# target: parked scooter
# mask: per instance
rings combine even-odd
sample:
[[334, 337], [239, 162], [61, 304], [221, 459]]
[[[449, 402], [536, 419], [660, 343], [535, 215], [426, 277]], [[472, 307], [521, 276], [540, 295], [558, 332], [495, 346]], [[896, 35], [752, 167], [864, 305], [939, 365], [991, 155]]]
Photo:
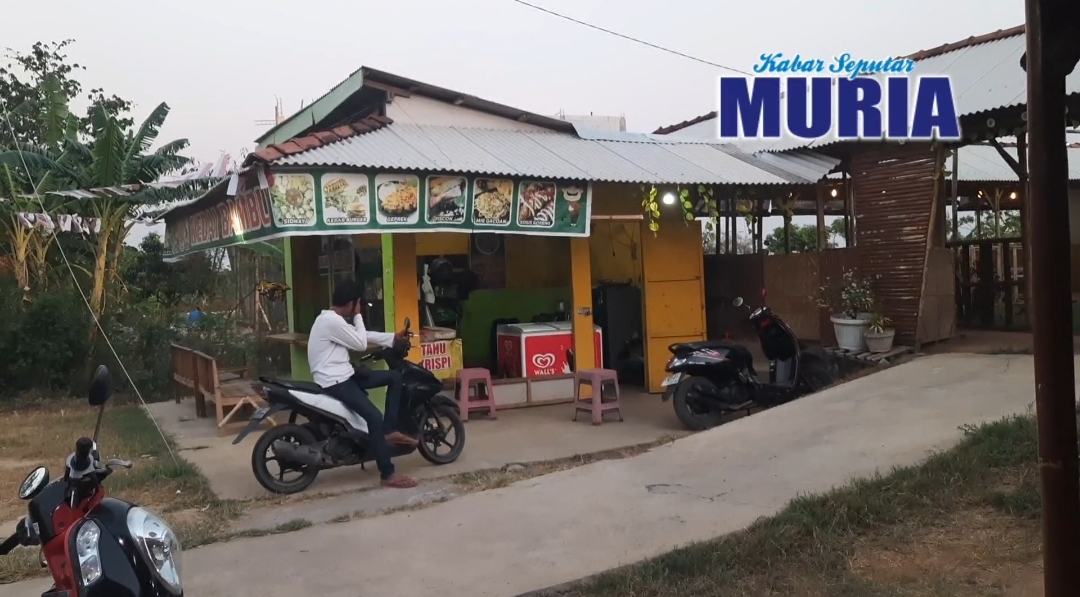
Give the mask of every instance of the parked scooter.
[[0, 544], [0, 555], [6, 555], [19, 546], [41, 546], [42, 563], [50, 570], [55, 585], [41, 597], [182, 597], [182, 549], [176, 535], [164, 521], [150, 511], [125, 501], [106, 497], [102, 482], [117, 468], [131, 468], [132, 462], [112, 459], [102, 465], [96, 442], [105, 405], [112, 393], [107, 367], [99, 366], [89, 388], [89, 403], [100, 408], [93, 438], [82, 437], [76, 442], [75, 451], [67, 457], [64, 478], [49, 484], [49, 470], [43, 466], [34, 469], [22, 483], [18, 495], [20, 499], [29, 500], [28, 515], [19, 521], [15, 534]]
[[[721, 424], [725, 416], [755, 407], [767, 408], [782, 404], [816, 391], [834, 382], [835, 376], [821, 356], [807, 352], [792, 330], [765, 305], [750, 313], [749, 320], [755, 329], [769, 364], [768, 381], [760, 379], [754, 367], [752, 355], [746, 347], [725, 341], [710, 341], [674, 344], [668, 347], [673, 354], [665, 369], [670, 375], [663, 381], [665, 402], [674, 398], [675, 412], [682, 423], [692, 430], [705, 430]], [[740, 296], [732, 302], [736, 308], [743, 306], [744, 300]]]
[[[266, 419], [284, 411], [289, 411], [288, 423], [274, 426], [262, 434], [252, 450], [252, 468], [258, 483], [271, 492], [285, 494], [300, 492], [310, 486], [321, 470], [372, 462], [375, 456], [369, 449], [368, 425], [363, 418], [314, 383], [262, 377], [253, 387], [269, 404], [254, 413], [247, 426], [233, 441], [234, 445], [239, 443]], [[463, 451], [465, 435], [457, 403], [441, 393], [442, 383], [432, 372], [406, 359], [412, 343], [407, 340], [390, 348], [366, 354], [360, 361], [384, 360], [391, 370], [401, 371], [403, 382], [399, 419], [402, 433], [419, 438], [419, 447], [389, 446], [393, 457], [403, 456], [419, 449], [421, 456], [433, 464], [440, 465], [454, 462]], [[273, 460], [279, 470], [274, 474], [267, 466]], [[406, 317], [405, 329], [410, 330], [411, 321]], [[307, 421], [298, 424], [300, 415]], [[286, 480], [291, 473], [295, 478]]]

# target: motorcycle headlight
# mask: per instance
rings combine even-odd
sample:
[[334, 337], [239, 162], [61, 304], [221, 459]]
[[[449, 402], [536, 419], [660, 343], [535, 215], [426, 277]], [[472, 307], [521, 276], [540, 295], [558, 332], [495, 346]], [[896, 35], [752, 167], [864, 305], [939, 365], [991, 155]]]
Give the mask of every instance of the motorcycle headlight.
[[102, 570], [99, 550], [100, 528], [94, 521], [87, 521], [80, 526], [76, 535], [75, 544], [75, 549], [79, 567], [81, 581], [84, 587], [89, 586], [101, 578]]
[[144, 508], [132, 507], [127, 517], [127, 523], [130, 534], [138, 545], [143, 557], [156, 576], [170, 593], [177, 595], [182, 594], [182, 547], [174, 532], [162, 519]]

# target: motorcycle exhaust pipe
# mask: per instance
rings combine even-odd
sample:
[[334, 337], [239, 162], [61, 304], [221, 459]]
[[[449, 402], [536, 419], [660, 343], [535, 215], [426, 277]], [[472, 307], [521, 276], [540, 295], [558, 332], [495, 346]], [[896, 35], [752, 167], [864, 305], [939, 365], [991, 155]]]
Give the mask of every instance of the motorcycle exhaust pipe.
[[321, 466], [323, 461], [321, 453], [317, 450], [308, 446], [296, 446], [290, 442], [282, 440], [277, 440], [272, 445], [275, 455], [289, 461], [304, 465], [313, 466]]

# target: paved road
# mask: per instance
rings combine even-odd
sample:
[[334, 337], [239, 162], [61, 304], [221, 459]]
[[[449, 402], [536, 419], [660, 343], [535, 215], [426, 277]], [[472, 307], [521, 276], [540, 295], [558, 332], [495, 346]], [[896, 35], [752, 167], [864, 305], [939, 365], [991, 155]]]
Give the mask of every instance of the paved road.
[[[201, 597], [292, 597], [303, 594], [337, 597], [418, 595], [437, 590], [441, 597], [511, 596], [579, 578], [665, 552], [678, 545], [711, 538], [743, 528], [757, 518], [775, 513], [797, 494], [824, 491], [857, 477], [915, 462], [958, 441], [962, 424], [990, 421], [1029, 408], [1033, 394], [1031, 356], [934, 355], [878, 373], [626, 460], [602, 462], [527, 481], [506, 488], [467, 496], [428, 509], [311, 528], [284, 535], [213, 545], [186, 553], [185, 570], [189, 595]], [[0, 597], [39, 594], [47, 583], [38, 581], [0, 587]]]

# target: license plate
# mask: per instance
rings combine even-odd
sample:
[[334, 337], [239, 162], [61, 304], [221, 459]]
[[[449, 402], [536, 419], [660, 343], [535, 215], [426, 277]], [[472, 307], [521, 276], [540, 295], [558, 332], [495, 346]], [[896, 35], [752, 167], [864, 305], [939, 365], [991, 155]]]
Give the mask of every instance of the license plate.
[[682, 374], [680, 373], [675, 373], [670, 375], [665, 378], [661, 385], [665, 387], [677, 384], [681, 380]]
[[256, 410], [252, 416], [252, 420], [260, 420], [265, 417], [265, 416], [269, 410], [269, 407], [261, 407]]

